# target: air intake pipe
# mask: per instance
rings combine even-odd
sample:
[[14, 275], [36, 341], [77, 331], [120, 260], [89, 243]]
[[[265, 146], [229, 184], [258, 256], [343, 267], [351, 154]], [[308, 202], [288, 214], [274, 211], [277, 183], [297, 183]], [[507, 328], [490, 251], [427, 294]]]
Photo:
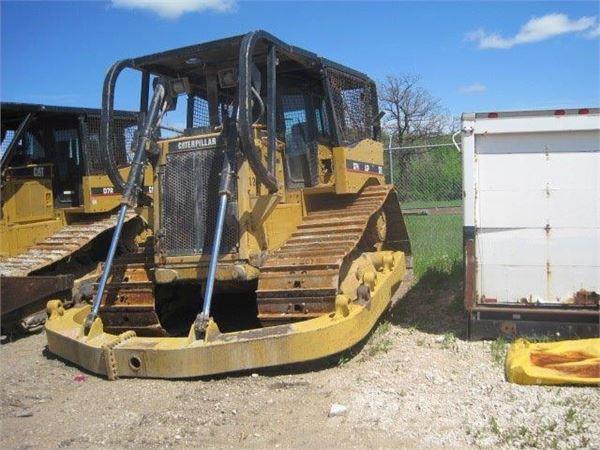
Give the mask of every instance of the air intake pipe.
[[102, 106], [99, 137], [100, 157], [107, 174], [114, 187], [117, 192], [123, 192], [127, 184], [119, 172], [114, 153], [113, 126], [114, 98], [117, 78], [123, 70], [127, 68], [136, 69], [131, 59], [119, 61], [112, 65], [108, 71], [104, 81], [102, 97]]
[[265, 39], [268, 35], [260, 30], [246, 34], [242, 40], [239, 57], [239, 96], [238, 103], [239, 107], [238, 122], [238, 128], [241, 145], [241, 148], [249, 163], [259, 182], [266, 186], [270, 193], [274, 193], [278, 191], [278, 186], [276, 177], [268, 169], [264, 164], [260, 153], [254, 144], [254, 140], [252, 126], [252, 81], [251, 77], [252, 63], [252, 53], [256, 43], [261, 39]]

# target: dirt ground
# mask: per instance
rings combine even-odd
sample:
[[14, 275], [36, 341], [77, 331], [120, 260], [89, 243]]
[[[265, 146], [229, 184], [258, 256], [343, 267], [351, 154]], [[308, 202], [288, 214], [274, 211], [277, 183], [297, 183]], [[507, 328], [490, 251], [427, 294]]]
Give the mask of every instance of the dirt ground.
[[[189, 381], [126, 379], [111, 382], [84, 372], [51, 356], [45, 348], [45, 337], [42, 333], [3, 344], [0, 349], [2, 384], [0, 391], [1, 448], [153, 448], [157, 447], [252, 448], [387, 448], [484, 447], [599, 448], [600, 442], [597, 421], [600, 416], [600, 388], [519, 386], [506, 383], [500, 361], [504, 347], [495, 342], [469, 342], [463, 339], [464, 326], [458, 302], [460, 286], [444, 286], [434, 291], [416, 287], [399, 306], [385, 316], [366, 344], [330, 361], [285, 371], [270, 370]], [[342, 410], [340, 415], [329, 417], [333, 405]]]

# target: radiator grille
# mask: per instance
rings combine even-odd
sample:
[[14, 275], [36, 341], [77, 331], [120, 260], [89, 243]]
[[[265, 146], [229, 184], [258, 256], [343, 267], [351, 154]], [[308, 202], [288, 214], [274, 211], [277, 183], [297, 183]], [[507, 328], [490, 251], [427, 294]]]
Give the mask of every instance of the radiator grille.
[[[165, 171], [161, 181], [161, 248], [166, 256], [176, 256], [209, 254], [213, 240], [218, 204], [218, 194], [220, 175], [224, 153], [221, 148], [204, 148], [199, 150], [187, 151], [172, 151], [167, 155]], [[236, 187], [234, 180], [233, 197], [229, 203], [224, 227], [220, 253], [237, 253], [239, 236], [237, 217]]]

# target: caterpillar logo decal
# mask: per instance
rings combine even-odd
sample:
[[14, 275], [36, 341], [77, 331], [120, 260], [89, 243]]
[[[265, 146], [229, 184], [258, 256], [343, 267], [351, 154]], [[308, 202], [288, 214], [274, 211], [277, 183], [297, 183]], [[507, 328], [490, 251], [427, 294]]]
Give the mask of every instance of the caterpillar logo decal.
[[363, 173], [367, 173], [380, 176], [384, 176], [383, 166], [371, 163], [363, 162], [359, 161], [347, 160], [346, 166], [348, 171]]
[[43, 178], [52, 178], [52, 166], [23, 166], [21, 167], [8, 168], [6, 175], [6, 179], [20, 179]]
[[209, 137], [194, 137], [189, 139], [172, 142], [169, 143], [169, 151], [176, 151], [195, 150], [203, 148], [215, 147], [217, 144], [217, 136], [211, 136]]

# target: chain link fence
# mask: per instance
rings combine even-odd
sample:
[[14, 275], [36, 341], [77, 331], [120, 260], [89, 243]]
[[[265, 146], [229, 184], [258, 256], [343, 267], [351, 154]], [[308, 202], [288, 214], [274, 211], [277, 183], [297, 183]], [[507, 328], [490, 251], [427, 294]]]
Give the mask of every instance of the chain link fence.
[[428, 145], [415, 145], [399, 147], [387, 147], [386, 152], [386, 165], [388, 181], [396, 187], [411, 239], [415, 261], [415, 272], [419, 278], [431, 271], [448, 273], [459, 271], [462, 263], [462, 155], [452, 143], [437, 143]]

